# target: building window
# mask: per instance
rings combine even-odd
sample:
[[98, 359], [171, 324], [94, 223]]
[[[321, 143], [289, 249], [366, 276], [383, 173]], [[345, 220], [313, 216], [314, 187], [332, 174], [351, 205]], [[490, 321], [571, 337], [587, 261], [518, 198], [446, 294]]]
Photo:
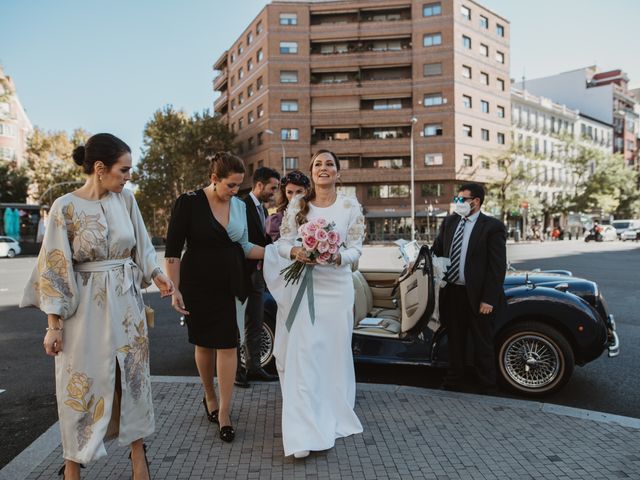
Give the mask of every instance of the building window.
[[505, 56], [503, 52], [497, 51], [495, 57], [495, 58], [498, 63], [504, 64], [505, 62]]
[[488, 141], [490, 140], [489, 131], [488, 129], [481, 129], [481, 137], [483, 141]]
[[433, 3], [424, 5], [423, 8], [423, 16], [425, 17], [438, 16], [442, 14], [442, 10], [441, 3], [437, 2], [439, 3]]
[[280, 42], [280, 54], [297, 54], [298, 52], [298, 43], [296, 42]]
[[253, 68], [253, 62], [250, 58], [247, 63], [247, 70], [248, 72], [252, 70]]
[[482, 83], [484, 85], [489, 85], [489, 77], [488, 73], [482, 72], [480, 74], [480, 83]]
[[254, 114], [253, 111], [249, 111], [247, 117], [247, 122], [248, 124], [252, 124], [255, 120]]
[[244, 76], [244, 72], [242, 66], [240, 69], [239, 67], [238, 74], [238, 80], [244, 79], [243, 78]]
[[236, 57], [234, 53], [231, 53], [230, 58], [230, 63], [236, 62], [235, 61]]
[[430, 166], [443, 165], [443, 154], [441, 153], [427, 153], [426, 155], [425, 153], [424, 164], [426, 166]]
[[248, 45], [252, 43], [253, 39], [253, 33], [251, 32], [250, 31], [247, 35], [247, 39], [246, 37], [247, 43]]
[[480, 48], [479, 50], [481, 54], [482, 55], [486, 57], [490, 56], [489, 55], [489, 48], [488, 46], [484, 44], [480, 44]]
[[241, 105], [243, 103], [244, 99], [244, 97], [242, 93], [241, 92], [238, 96], [238, 104]]
[[467, 49], [471, 49], [472, 47], [472, 45], [471, 38], [467, 36], [463, 35], [462, 37], [463, 41], [463, 47]]
[[256, 26], [256, 34], [258, 35], [262, 33], [264, 29], [263, 30], [263, 25], [262, 21], [259, 21]]
[[298, 112], [298, 101], [296, 100], [281, 100], [281, 111], [284, 112]]
[[497, 114], [499, 118], [505, 118], [505, 108], [501, 106], [497, 106]]
[[469, 8], [465, 6], [461, 6], [460, 10], [461, 12], [462, 17], [466, 19], [467, 20], [471, 20], [471, 11]]
[[373, 110], [395, 110], [402, 109], [402, 99], [383, 99], [381, 100], [374, 100], [373, 105]]
[[496, 24], [496, 32], [498, 36], [503, 37], [505, 36], [505, 33], [504, 26], [500, 25], [501, 24]]
[[258, 145], [263, 145], [264, 141], [264, 132], [259, 132], [257, 135], [257, 141]]
[[232, 133], [235, 133], [235, 123], [231, 123], [230, 128]]
[[481, 100], [481, 111], [484, 113], [489, 113], [489, 102], [484, 100]]
[[[337, 186], [336, 189], [337, 193], [340, 194], [344, 195], [348, 197], [356, 197], [356, 195], [357, 191], [356, 186], [348, 186], [340, 185], [342, 186]], [[342, 167], [343, 162], [348, 163], [348, 160], [344, 161], [341, 158], [340, 162]]]
[[253, 175], [254, 171], [254, 167], [253, 163], [250, 163], [248, 166], [248, 168], [247, 173], [250, 178]]
[[260, 78], [259, 76], [256, 82], [256, 86], [258, 91], [259, 90], [262, 89], [264, 84], [263, 81], [263, 77], [261, 76]]
[[232, 99], [230, 103], [231, 110], [235, 110], [236, 106], [236, 104], [235, 99]]
[[442, 194], [442, 184], [438, 183], [423, 183], [421, 186], [421, 194], [423, 198], [434, 197], [440, 197]]
[[281, 140], [286, 141], [291, 141], [298, 140], [299, 138], [299, 130], [296, 128], [289, 128], [287, 129], [281, 129]]
[[283, 83], [298, 83], [298, 72], [296, 71], [280, 71], [280, 82]]
[[463, 95], [463, 104], [464, 108], [472, 109], [472, 97], [467, 95]]
[[250, 150], [254, 148], [255, 146], [254, 139], [253, 137], [249, 137], [248, 142], [248, 150]]
[[489, 21], [487, 17], [480, 15], [480, 27], [486, 29], [490, 28], [489, 27]]
[[464, 167], [472, 167], [473, 165], [473, 158], [471, 154], [463, 154], [463, 163]]
[[262, 48], [257, 51], [256, 59], [257, 57], [257, 62], [258, 62], [262, 61], [264, 56]]
[[247, 89], [247, 97], [249, 98], [253, 96], [254, 92], [253, 85], [249, 85]]
[[472, 77], [472, 71], [471, 67], [463, 65], [462, 68], [462, 77], [467, 79], [471, 79]]
[[242, 130], [243, 126], [243, 120], [241, 117], [238, 121], [238, 130]]
[[408, 185], [398, 184], [396, 185], [372, 185], [368, 187], [368, 197], [371, 198], [385, 199], [386, 198], [405, 198], [409, 197], [410, 189]]
[[424, 136], [442, 136], [443, 133], [442, 128], [442, 124], [428, 124], [424, 126]]
[[237, 48], [237, 51], [238, 57], [243, 53], [244, 49], [242, 43], [240, 43]]
[[471, 125], [463, 124], [463, 135], [468, 137], [472, 137], [472, 127]]
[[289, 170], [293, 170], [298, 168], [298, 157], [285, 157], [285, 168]]
[[505, 81], [502, 79], [498, 78], [497, 81], [499, 88], [501, 91], [505, 91]]
[[[497, 143], [503, 145], [505, 144], [505, 134], [503, 133], [497, 133]], [[546, 147], [546, 140], [545, 142], [545, 149]]]
[[443, 104], [443, 98], [441, 93], [438, 93], [434, 94], [428, 94], [424, 95], [423, 104], [426, 107], [434, 106], [438, 106]]
[[424, 64], [424, 75], [425, 77], [430, 76], [437, 76], [442, 75], [442, 63], [438, 62], [439, 63], [434, 63]]
[[14, 126], [13, 125], [0, 123], [0, 136], [11, 137], [15, 137], [16, 135], [16, 130]]
[[442, 43], [442, 37], [441, 33], [435, 33], [433, 34], [425, 34], [423, 37], [423, 46], [428, 47], [441, 45]]
[[280, 25], [297, 25], [298, 21], [297, 16], [297, 14], [293, 13], [281, 13], [279, 19], [280, 17]]
[[0, 159], [12, 161], [15, 160], [15, 150], [11, 148], [7, 147], [0, 147]]
[[257, 106], [257, 114], [258, 118], [260, 118], [264, 116], [264, 109], [262, 104], [261, 104]]

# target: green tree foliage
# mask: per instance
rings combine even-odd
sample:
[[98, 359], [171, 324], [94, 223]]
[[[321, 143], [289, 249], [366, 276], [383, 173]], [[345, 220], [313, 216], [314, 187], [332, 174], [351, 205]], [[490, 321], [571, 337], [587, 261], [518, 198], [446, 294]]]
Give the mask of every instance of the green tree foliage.
[[214, 152], [233, 149], [233, 135], [225, 125], [207, 111], [189, 117], [184, 112], [175, 110], [170, 105], [154, 113], [144, 130], [144, 148], [142, 157], [135, 170], [133, 180], [137, 187], [136, 197], [147, 226], [154, 236], [164, 237], [173, 203], [181, 193], [198, 188], [208, 183], [208, 159]]
[[[82, 169], [72, 161], [72, 152], [75, 147], [86, 142], [90, 135], [82, 129], [77, 129], [70, 135], [63, 131], [46, 132], [36, 127], [28, 142], [27, 153], [27, 162], [32, 184], [29, 192], [33, 199], [42, 203], [51, 203], [57, 197], [75, 189], [85, 179]], [[47, 197], [41, 198], [45, 192]]]
[[30, 181], [25, 168], [18, 168], [14, 162], [0, 162], [0, 202], [21, 203], [26, 202], [28, 188]]

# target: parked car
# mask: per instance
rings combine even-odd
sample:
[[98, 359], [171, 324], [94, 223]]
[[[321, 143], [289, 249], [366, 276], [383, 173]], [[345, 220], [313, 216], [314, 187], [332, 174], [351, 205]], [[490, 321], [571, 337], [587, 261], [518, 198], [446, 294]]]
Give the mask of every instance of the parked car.
[[[611, 358], [619, 354], [619, 344], [614, 318], [609, 312], [602, 294], [595, 282], [573, 276], [570, 271], [509, 271], [503, 284], [507, 300], [507, 311], [501, 323], [496, 325], [495, 342], [499, 379], [503, 385], [520, 394], [533, 397], [551, 394], [561, 388], [571, 377], [575, 365], [583, 365], [597, 358], [606, 350]], [[428, 247], [422, 247], [413, 268], [408, 271], [391, 271], [387, 268], [361, 270], [353, 273], [356, 296], [352, 348], [355, 361], [380, 364], [417, 365], [446, 368], [448, 363], [447, 330], [433, 314], [435, 306], [435, 291], [432, 262]], [[262, 340], [261, 363], [268, 368], [272, 361], [277, 304], [266, 292], [264, 328]]]
[[623, 241], [631, 240], [632, 241], [640, 241], [640, 228], [633, 228], [625, 230], [621, 233], [620, 239]]
[[12, 258], [21, 253], [21, 249], [18, 241], [17, 241], [11, 237], [5, 236], [0, 236], [0, 257], [5, 257]]
[[640, 220], [630, 219], [622, 219], [618, 220], [613, 220], [610, 225], [615, 228], [618, 238], [621, 238], [622, 233], [626, 230], [640, 228]]
[[598, 226], [600, 238], [594, 238], [591, 230], [587, 230], [584, 235], [585, 242], [588, 242], [592, 240], [601, 241], [614, 241], [618, 239], [618, 236], [616, 230], [613, 226], [609, 225], [602, 225]]

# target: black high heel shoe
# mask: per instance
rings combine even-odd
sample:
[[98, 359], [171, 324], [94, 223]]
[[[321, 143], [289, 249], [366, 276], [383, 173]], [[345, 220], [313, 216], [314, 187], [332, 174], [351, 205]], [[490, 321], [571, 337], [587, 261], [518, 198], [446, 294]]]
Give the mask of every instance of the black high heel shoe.
[[[143, 443], [144, 457], [148, 473], [150, 480], [151, 478], [151, 477], [148, 459], [146, 454], [147, 450], [146, 444]], [[135, 480], [134, 475], [133, 464], [133, 462], [131, 466], [132, 468], [132, 480]], [[131, 452], [129, 454], [129, 460], [132, 457]]]
[[[58, 473], [58, 475], [63, 477], [63, 480], [65, 479], [65, 471], [66, 465], [64, 462], [62, 466], [59, 470]], [[80, 468], [83, 469], [86, 467], [82, 464], [80, 464]]]
[[203, 403], [208, 420], [212, 423], [219, 424], [218, 414], [219, 410], [214, 410], [213, 412], [209, 412], [208, 406], [206, 400], [206, 396], [203, 396]]
[[226, 425], [228, 426], [224, 426], [220, 427], [220, 431], [219, 435], [221, 439], [225, 442], [229, 443], [233, 442], [233, 441], [235, 437], [235, 431], [232, 425]]

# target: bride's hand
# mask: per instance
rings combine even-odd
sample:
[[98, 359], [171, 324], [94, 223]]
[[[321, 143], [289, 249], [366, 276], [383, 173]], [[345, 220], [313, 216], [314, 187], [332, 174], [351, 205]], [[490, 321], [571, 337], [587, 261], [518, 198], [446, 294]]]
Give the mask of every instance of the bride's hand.
[[306, 264], [316, 264], [317, 262], [310, 259], [306, 251], [301, 247], [293, 247], [291, 251], [291, 256], [293, 260]]

